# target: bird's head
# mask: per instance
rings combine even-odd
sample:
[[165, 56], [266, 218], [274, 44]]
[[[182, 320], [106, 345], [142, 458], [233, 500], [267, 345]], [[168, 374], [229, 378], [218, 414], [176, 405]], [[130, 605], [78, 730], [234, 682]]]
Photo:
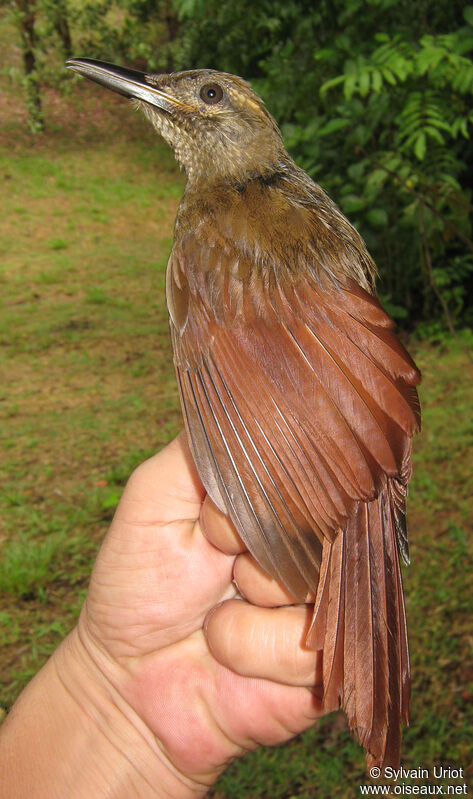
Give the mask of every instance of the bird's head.
[[231, 180], [242, 183], [254, 177], [266, 177], [276, 171], [285, 153], [278, 128], [261, 100], [244, 80], [233, 75], [205, 69], [153, 75], [90, 59], [71, 59], [66, 63], [69, 68], [94, 81], [135, 101], [172, 148], [179, 163], [186, 171], [189, 180]]

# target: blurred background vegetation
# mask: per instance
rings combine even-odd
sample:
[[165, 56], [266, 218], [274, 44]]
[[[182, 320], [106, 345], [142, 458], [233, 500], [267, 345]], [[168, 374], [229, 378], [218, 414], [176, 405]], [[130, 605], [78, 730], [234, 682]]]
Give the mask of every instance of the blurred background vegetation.
[[[156, 72], [204, 66], [241, 74], [254, 83], [282, 127], [288, 147], [300, 165], [322, 184], [359, 228], [381, 269], [379, 290], [390, 313], [406, 327], [415, 324], [420, 334], [433, 337], [445, 326], [472, 324], [473, 254], [471, 219], [473, 95], [473, 8], [458, 0], [318, 0], [265, 0], [256, 4], [247, 0], [11, 0], [5, 4], [21, 38], [25, 73], [22, 78], [31, 128], [39, 131], [46, 122], [41, 95], [47, 86], [60, 87], [70, 85], [61, 63], [72, 53], [123, 62]], [[13, 80], [21, 80], [17, 70], [7, 67], [3, 71]]]
[[[379, 292], [423, 370], [424, 431], [416, 442], [409, 514], [413, 566], [404, 572], [413, 666], [412, 726], [405, 734], [403, 764], [411, 768], [445, 764], [472, 770], [473, 696], [471, 566], [473, 501], [471, 375], [473, 260], [471, 188], [473, 165], [473, 8], [455, 0], [316, 0], [263, 0], [257, 4], [242, 0], [0, 0], [0, 354], [3, 373], [0, 391], [0, 433], [3, 473], [0, 498], [0, 701], [6, 709], [75, 621], [86, 590], [91, 564], [131, 469], [176, 434], [181, 424], [164, 301], [164, 270], [171, 245], [173, 221], [184, 183], [167, 148], [123, 99], [70, 75], [63, 67], [67, 55], [101, 58], [154, 72], [207, 66], [238, 73], [250, 80], [280, 124], [290, 153], [331, 195], [362, 233], [380, 269]], [[343, 716], [331, 716], [290, 745], [252, 755], [228, 770], [213, 793], [216, 799], [311, 799], [316, 796], [354, 797], [364, 777], [363, 754], [348, 736]]]

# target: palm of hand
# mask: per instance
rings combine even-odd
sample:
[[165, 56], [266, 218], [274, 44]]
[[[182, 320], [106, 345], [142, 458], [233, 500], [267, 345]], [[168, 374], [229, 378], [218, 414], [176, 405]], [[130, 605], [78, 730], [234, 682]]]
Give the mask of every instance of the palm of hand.
[[[279, 743], [311, 725], [319, 713], [318, 703], [306, 688], [240, 674], [217, 661], [209, 649], [203, 628], [205, 616], [216, 604], [235, 595], [232, 577], [235, 558], [217, 550], [202, 534], [199, 519], [205, 492], [196, 474], [184, 437], [180, 437], [162, 452], [141, 466], [130, 479], [96, 564], [81, 621], [82, 634], [104, 655], [108, 677], [132, 709], [153, 732], [173, 766], [184, 774], [207, 783], [234, 757], [260, 744]], [[253, 629], [242, 629], [241, 646], [252, 646]]]

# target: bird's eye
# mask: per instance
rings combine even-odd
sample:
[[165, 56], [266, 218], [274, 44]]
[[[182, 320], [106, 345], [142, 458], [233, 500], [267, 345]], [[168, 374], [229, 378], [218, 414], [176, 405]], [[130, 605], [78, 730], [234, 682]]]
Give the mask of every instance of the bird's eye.
[[221, 100], [223, 96], [223, 89], [219, 84], [215, 83], [210, 83], [203, 86], [200, 91], [200, 97], [206, 104], [211, 105], [217, 104]]

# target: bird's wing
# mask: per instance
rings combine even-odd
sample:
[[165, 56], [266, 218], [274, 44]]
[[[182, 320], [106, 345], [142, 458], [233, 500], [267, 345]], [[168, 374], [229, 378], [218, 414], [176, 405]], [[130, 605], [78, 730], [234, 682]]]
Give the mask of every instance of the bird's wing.
[[410, 438], [420, 423], [416, 388], [420, 373], [392, 331], [392, 324], [374, 297], [345, 276], [341, 284], [320, 279], [316, 269], [289, 270], [281, 276], [281, 261], [260, 267], [213, 227], [198, 236], [191, 233], [175, 246], [167, 271], [167, 292], [176, 367], [186, 425], [199, 474], [212, 500], [230, 517], [249, 550], [267, 572], [284, 583], [298, 600], [304, 601], [308, 586], [316, 593], [314, 617], [306, 644], [323, 652], [323, 706], [327, 712], [344, 706], [352, 729], [368, 752], [368, 765], [399, 765], [402, 720], [408, 721], [410, 688], [407, 635], [398, 549], [407, 558], [404, 506], [410, 470]]
[[175, 361], [185, 421], [199, 474], [213, 502], [229, 515], [250, 552], [267, 572], [284, 583], [296, 598], [304, 598], [307, 588], [317, 590], [323, 543], [332, 541], [357, 513], [358, 503], [374, 501], [390, 479], [399, 502], [398, 540], [401, 545], [404, 533], [402, 500], [404, 481], [409, 466], [410, 438], [420, 423], [416, 387], [419, 377], [416, 367], [392, 331], [392, 324], [375, 298], [347, 279], [344, 286], [322, 285], [306, 274], [282, 282], [275, 271], [258, 272], [226, 247], [206, 247], [191, 236], [175, 247], [168, 266], [167, 287]]

